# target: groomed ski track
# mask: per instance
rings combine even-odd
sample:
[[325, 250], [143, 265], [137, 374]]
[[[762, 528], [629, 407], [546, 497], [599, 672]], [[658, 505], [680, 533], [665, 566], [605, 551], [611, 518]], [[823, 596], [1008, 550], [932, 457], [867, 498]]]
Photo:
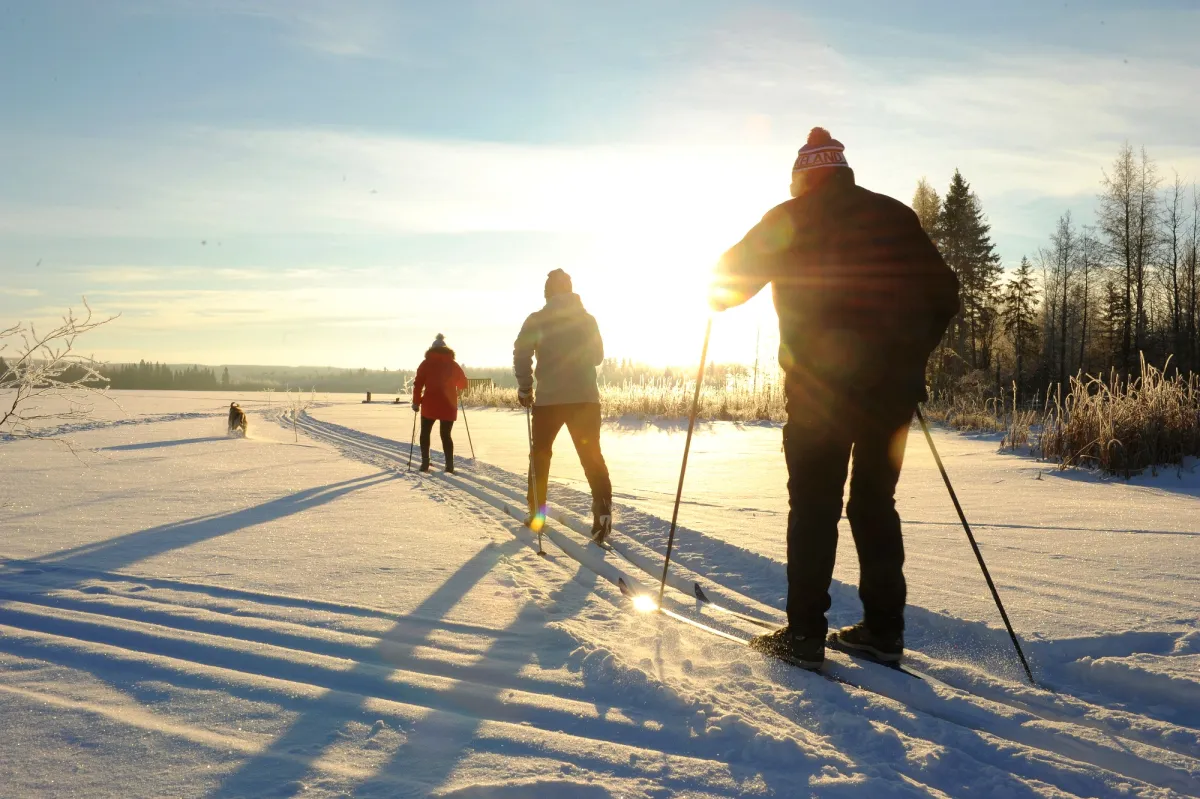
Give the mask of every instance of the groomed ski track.
[[[877, 696], [989, 739], [1005, 740], [1045, 757], [1080, 763], [1141, 783], [1161, 787], [1177, 795], [1200, 796], [1200, 750], [1194, 730], [1101, 706], [1061, 691], [1051, 693], [956, 664], [947, 664], [910, 652], [908, 661], [931, 679], [923, 681], [880, 667], [862, 665], [838, 653], [830, 653], [826, 668], [859, 688], [847, 686], [843, 689]], [[628, 565], [642, 570], [636, 575], [618, 565], [617, 559], [590, 545], [585, 536], [587, 521], [567, 511], [555, 510], [544, 532], [545, 540], [614, 586], [622, 579], [636, 591], [658, 591], [650, 576], [657, 553], [616, 526], [610, 542]], [[525, 515], [523, 476], [461, 458], [457, 475], [421, 475], [412, 468], [428, 491], [446, 498], [476, 499], [520, 521]], [[394, 471], [407, 472], [409, 446], [314, 418], [305, 412], [296, 424], [310, 438], [329, 444], [348, 457]], [[691, 596], [692, 587], [701, 577], [673, 565], [667, 600], [675, 613], [703, 617], [705, 625], [726, 626], [734, 636], [744, 637], [755, 630], [728, 613], [705, 615], [703, 606]], [[703, 580], [704, 591], [737, 612], [769, 620], [773, 611], [725, 586]], [[527, 532], [527, 543], [533, 544], [536, 535]], [[814, 674], [801, 678], [820, 682]], [[803, 675], [799, 669], [780, 667]]]

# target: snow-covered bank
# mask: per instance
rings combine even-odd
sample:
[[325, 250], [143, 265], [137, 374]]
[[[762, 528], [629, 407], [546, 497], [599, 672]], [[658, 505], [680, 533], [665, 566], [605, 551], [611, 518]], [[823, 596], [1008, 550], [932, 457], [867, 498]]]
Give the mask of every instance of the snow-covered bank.
[[[1013, 551], [1058, 536], [1075, 575], [1053, 607], [1085, 606], [1065, 636], [1047, 626], [1034, 644], [1037, 661], [1064, 690], [1059, 695], [1024, 687], [1006, 671], [1007, 653], [997, 648], [998, 664], [945, 661], [930, 646], [940, 633], [974, 645], [998, 632], [972, 616], [983, 597], [942, 610], [914, 602], [917, 664], [946, 682], [905, 688], [910, 706], [775, 665], [735, 645], [656, 618], [630, 614], [620, 594], [600, 574], [552, 545], [537, 559], [530, 534], [474, 494], [438, 478], [405, 473], [409, 411], [348, 403], [314, 410], [302, 423], [301, 439], [255, 412], [249, 440], [224, 438], [218, 415], [162, 421], [158, 407], [143, 422], [77, 432], [84, 462], [46, 443], [0, 443], [0, 726], [23, 734], [0, 736], [0, 792], [24, 796], [424, 796], [499, 797], [802, 796], [1194, 796], [1200, 773], [1200, 720], [1185, 691], [1173, 695], [1170, 683], [1195, 656], [1195, 550], [1177, 549], [1174, 569], [1161, 563], [1144, 586], [1110, 587], [1163, 555], [1158, 541], [1189, 547], [1194, 537], [1094, 531], [1119, 524], [1096, 510], [1072, 516], [1074, 535], [1021, 528], [988, 556], [1007, 563], [1008, 594], [1050, 577], [1020, 576], [1045, 550]], [[780, 531], [720, 526], [725, 510], [715, 502], [687, 507], [680, 567], [731, 604], [769, 614], [781, 587], [781, 563], [767, 546]], [[617, 544], [652, 555], [664, 526], [652, 479], [674, 470], [682, 436], [610, 435], [609, 459], [626, 490]], [[524, 470], [521, 415], [469, 413], [480, 464], [463, 468], [462, 481], [501, 498], [519, 492]], [[781, 478], [777, 433], [747, 430], [754, 444], [723, 458], [730, 434], [712, 431], [695, 486], [736, 494], [726, 460]], [[988, 496], [986, 452], [946, 442], [963, 496]], [[943, 577], [984, 592], [970, 560], [947, 558]], [[1116, 667], [1163, 674], [1154, 695], [1134, 693]], [[751, 496], [760, 518], [783, 524], [765, 482]], [[1122, 625], [1088, 617], [1105, 603], [1143, 620]], [[1081, 485], [1028, 475], [1033, 491], [1056, 486], [1058, 503]], [[938, 526], [909, 527], [914, 562]], [[1109, 536], [1122, 543], [1133, 563], [1107, 561]], [[1160, 508], [1143, 526], [1170, 531], [1173, 516]], [[841, 586], [838, 612], [853, 615], [853, 591]], [[561, 448], [555, 467], [568, 476], [574, 459]], [[372, 420], [397, 427], [392, 435], [371, 436]], [[579, 497], [566, 486], [557, 493], [571, 512]], [[173, 413], [212, 413], [207, 399]], [[1130, 518], [1159, 506], [1128, 507]], [[710, 528], [693, 520], [706, 506]]]

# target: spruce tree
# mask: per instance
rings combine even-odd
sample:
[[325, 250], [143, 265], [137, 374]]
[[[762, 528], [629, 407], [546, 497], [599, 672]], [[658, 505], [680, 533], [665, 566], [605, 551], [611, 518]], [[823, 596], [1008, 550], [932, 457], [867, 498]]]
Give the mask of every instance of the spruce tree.
[[991, 365], [991, 333], [994, 327], [995, 309], [998, 298], [998, 281], [1003, 269], [990, 237], [990, 226], [985, 220], [980, 202], [958, 170], [956, 170], [939, 212], [935, 240], [945, 260], [959, 277], [962, 307], [947, 333], [950, 344], [972, 369], [986, 369]]
[[1037, 290], [1034, 280], [1032, 264], [1024, 257], [1006, 286], [1003, 294], [1001, 315], [1005, 331], [1012, 341], [1015, 355], [1015, 379], [1019, 396], [1023, 387], [1025, 357], [1036, 354], [1037, 338], [1037, 320], [1035, 314]]

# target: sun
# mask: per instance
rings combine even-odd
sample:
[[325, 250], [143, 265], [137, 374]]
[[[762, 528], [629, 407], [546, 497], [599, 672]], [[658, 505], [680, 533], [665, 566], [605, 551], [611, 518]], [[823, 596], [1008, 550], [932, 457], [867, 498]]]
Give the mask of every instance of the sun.
[[[587, 308], [599, 321], [607, 356], [658, 366], [697, 366], [706, 323], [711, 314], [708, 297], [719, 258], [760, 220], [763, 212], [781, 199], [774, 178], [764, 183], [742, 170], [724, 154], [715, 151], [697, 163], [648, 164], [637, 185], [603, 182], [594, 185], [578, 210], [582, 217], [596, 221], [587, 247], [578, 253], [568, 269]], [[752, 362], [757, 328], [775, 323], [770, 303], [757, 303], [748, 308], [722, 313], [716, 318], [710, 360]]]

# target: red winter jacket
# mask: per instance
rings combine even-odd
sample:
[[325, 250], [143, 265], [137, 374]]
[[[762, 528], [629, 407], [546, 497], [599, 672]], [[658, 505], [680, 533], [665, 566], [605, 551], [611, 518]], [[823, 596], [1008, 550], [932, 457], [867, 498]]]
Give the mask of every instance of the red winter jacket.
[[421, 416], [428, 419], [452, 421], [457, 420], [457, 392], [466, 389], [468, 384], [466, 376], [461, 367], [454, 361], [454, 351], [448, 348], [436, 348], [427, 351], [424, 360], [417, 370], [413, 388], [413, 400], [419, 404]]

